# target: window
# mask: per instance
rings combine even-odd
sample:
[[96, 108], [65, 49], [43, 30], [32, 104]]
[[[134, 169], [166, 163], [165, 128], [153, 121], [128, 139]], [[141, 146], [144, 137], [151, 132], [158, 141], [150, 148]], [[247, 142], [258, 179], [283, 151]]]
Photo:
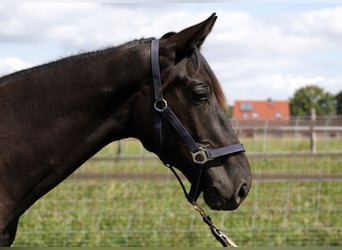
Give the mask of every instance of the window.
[[274, 116], [275, 116], [276, 119], [281, 119], [282, 115], [282, 113], [280, 112], [276, 112]]
[[257, 119], [259, 117], [259, 113], [255, 112], [252, 113], [252, 118], [255, 119]]
[[250, 111], [254, 108], [253, 107], [252, 103], [240, 103], [240, 110], [243, 111]]

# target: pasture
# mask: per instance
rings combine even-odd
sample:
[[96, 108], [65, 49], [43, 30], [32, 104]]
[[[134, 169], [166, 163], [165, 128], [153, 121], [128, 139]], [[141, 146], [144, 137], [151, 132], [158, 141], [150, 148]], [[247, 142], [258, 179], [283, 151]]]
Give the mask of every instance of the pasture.
[[[116, 156], [118, 143], [114, 143], [106, 147], [71, 176], [30, 208], [21, 218], [16, 240], [13, 246], [140, 246], [215, 247], [221, 245], [212, 236], [206, 226], [185, 199], [178, 183], [168, 169], [149, 153], [145, 151], [137, 141], [130, 139], [123, 141], [123, 156], [134, 156], [138, 159], [122, 160], [102, 160], [103, 158]], [[309, 142], [303, 138], [258, 140], [241, 138], [246, 147], [253, 173], [253, 185], [248, 197], [236, 211], [230, 212], [209, 210], [201, 199], [199, 201], [213, 219], [214, 223], [236, 243], [241, 246], [342, 246], [342, 154], [328, 155], [323, 154], [318, 157], [296, 157], [297, 152], [309, 152]], [[333, 139], [319, 139], [317, 146], [317, 153], [342, 152], [342, 139]], [[293, 157], [272, 157], [262, 156], [266, 153], [293, 153]]]

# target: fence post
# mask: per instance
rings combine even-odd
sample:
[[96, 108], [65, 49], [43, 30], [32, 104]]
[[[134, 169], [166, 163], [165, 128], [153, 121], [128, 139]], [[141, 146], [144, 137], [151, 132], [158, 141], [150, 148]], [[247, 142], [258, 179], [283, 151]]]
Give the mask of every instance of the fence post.
[[122, 140], [120, 140], [118, 141], [117, 156], [119, 158], [121, 158], [122, 154], [122, 146], [123, 148], [122, 142], [123, 144]]
[[268, 132], [269, 119], [265, 119], [264, 127], [263, 142], [263, 153], [266, 153], [267, 151], [267, 146], [266, 148], [267, 140], [267, 134], [268, 136], [267, 132]]
[[316, 112], [315, 108], [311, 108], [311, 114], [310, 131], [310, 149], [312, 154], [316, 153], [316, 134], [314, 129], [316, 118]]

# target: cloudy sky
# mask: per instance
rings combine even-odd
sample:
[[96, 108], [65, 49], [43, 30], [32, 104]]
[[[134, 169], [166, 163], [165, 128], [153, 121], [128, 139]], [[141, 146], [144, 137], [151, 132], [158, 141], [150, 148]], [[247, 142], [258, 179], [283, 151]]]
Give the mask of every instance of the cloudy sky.
[[184, 28], [202, 21], [215, 11], [219, 17], [214, 28], [203, 47], [202, 51], [221, 83], [230, 105], [237, 99], [287, 99], [293, 95], [296, 89], [309, 84], [315, 84], [334, 94], [342, 90], [342, 1], [279, 1], [275, 3], [268, 1], [249, 1], [231, 1], [216, 3], [182, 3], [133, 3], [129, 1], [124, 4], [108, 1], [104, 4], [97, 2], [52, 2], [36, 1], [19, 3], [14, 1], [0, 2], [0, 76], [16, 71], [79, 53], [117, 45], [133, 39], [145, 37], [159, 37], [170, 31], [179, 31]]

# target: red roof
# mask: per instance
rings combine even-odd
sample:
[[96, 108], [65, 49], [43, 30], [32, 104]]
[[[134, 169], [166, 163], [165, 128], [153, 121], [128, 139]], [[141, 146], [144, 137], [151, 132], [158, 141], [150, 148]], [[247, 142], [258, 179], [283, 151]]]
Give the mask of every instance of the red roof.
[[285, 100], [270, 100], [263, 101], [259, 100], [239, 100], [235, 101], [234, 106], [234, 110], [233, 117], [236, 119], [252, 120], [261, 119], [289, 120], [290, 113], [289, 110], [289, 101]]

